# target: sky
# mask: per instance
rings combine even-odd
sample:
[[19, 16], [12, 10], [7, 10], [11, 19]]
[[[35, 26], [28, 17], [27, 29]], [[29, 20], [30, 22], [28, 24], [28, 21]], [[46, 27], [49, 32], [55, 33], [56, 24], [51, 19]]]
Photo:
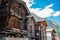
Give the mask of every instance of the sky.
[[59, 24], [60, 24], [60, 19], [59, 21], [60, 17], [60, 0], [26, 0], [28, 1], [24, 0], [22, 0], [26, 2], [26, 4], [28, 7], [31, 13], [33, 13], [42, 18], [46, 18]]

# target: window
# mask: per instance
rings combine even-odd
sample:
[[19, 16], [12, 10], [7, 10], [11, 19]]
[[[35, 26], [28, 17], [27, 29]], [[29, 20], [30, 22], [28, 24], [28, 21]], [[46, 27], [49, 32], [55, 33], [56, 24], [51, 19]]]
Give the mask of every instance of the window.
[[25, 17], [25, 13], [26, 13], [24, 8], [23, 5], [20, 9], [21, 13], [21, 17]]
[[21, 16], [21, 13], [19, 9], [16, 9], [14, 6], [13, 11], [14, 13], [20, 16]]
[[32, 26], [29, 27], [32, 28]]

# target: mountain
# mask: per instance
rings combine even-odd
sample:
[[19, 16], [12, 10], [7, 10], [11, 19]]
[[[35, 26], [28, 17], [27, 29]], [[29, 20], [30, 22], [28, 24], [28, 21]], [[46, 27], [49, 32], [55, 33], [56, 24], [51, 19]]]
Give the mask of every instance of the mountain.
[[48, 18], [41, 18], [36, 15], [32, 13], [31, 14], [37, 22], [38, 21], [46, 20], [46, 21], [48, 25], [48, 27], [50, 27], [56, 30], [57, 33], [60, 34], [60, 25], [55, 22], [52, 21], [47, 19]]
[[36, 22], [46, 20], [46, 18], [42, 18], [38, 16], [33, 13], [30, 14], [34, 17], [34, 18]]
[[57, 23], [47, 19], [46, 21], [48, 25], [48, 27], [54, 28], [59, 35], [60, 33], [60, 25]]

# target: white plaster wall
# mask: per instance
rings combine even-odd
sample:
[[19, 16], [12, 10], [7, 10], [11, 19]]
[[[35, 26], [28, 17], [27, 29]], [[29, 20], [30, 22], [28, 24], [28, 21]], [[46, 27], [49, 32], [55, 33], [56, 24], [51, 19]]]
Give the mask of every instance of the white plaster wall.
[[51, 32], [46, 32], [47, 38], [47, 40], [52, 40]]

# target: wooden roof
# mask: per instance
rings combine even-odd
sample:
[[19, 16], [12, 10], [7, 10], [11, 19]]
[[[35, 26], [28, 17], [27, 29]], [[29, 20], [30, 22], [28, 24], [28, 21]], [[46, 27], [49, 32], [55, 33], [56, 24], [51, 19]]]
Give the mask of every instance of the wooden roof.
[[47, 22], [44, 20], [45, 21], [41, 21], [41, 23], [43, 26], [47, 26]]
[[48, 26], [46, 21], [45, 20], [43, 21], [35, 22], [38, 24], [42, 24], [42, 26]]

